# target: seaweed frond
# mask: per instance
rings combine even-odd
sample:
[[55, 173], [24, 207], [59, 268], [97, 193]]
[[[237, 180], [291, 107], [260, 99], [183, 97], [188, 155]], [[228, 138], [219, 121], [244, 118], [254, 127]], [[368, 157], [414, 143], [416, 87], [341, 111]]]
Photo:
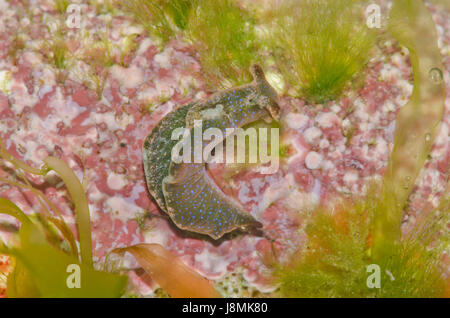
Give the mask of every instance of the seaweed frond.
[[213, 283], [202, 276], [198, 273], [187, 266], [177, 257], [167, 250], [162, 246], [158, 244], [145, 244], [143, 243], [123, 248], [119, 248], [112, 251], [112, 253], [116, 253], [122, 255], [126, 252], [131, 253], [145, 271], [168, 293], [173, 297], [180, 298], [216, 298], [221, 295], [215, 289]]
[[396, 202], [391, 205], [390, 213], [376, 225], [380, 230], [376, 232], [374, 238], [380, 250], [375, 250], [374, 254], [383, 254], [382, 247], [399, 238], [400, 234], [400, 224], [403, 216], [402, 212], [419, 174], [429, 154], [444, 112], [445, 96], [445, 83], [442, 74], [443, 65], [437, 42], [437, 35], [434, 23], [430, 13], [422, 1], [395, 0], [393, 4], [389, 18], [389, 31], [400, 43], [409, 50], [414, 79], [414, 86], [412, 94], [407, 104], [402, 107], [397, 116], [394, 137], [394, 146], [388, 164], [384, 181], [384, 193], [392, 193]]
[[92, 249], [90, 223], [90, 213], [87, 199], [82, 186], [72, 169], [62, 160], [54, 157], [48, 157], [43, 160], [47, 169], [55, 171], [60, 176], [67, 188], [71, 196], [75, 206], [75, 212], [77, 221], [80, 244], [81, 261], [91, 267], [92, 265]]
[[279, 6], [274, 8], [275, 12], [271, 29], [272, 36], [271, 45], [275, 60], [285, 80], [296, 96], [305, 98], [311, 102], [321, 103], [338, 98], [343, 91], [350, 83], [364, 68], [369, 57], [369, 52], [373, 44], [373, 35], [366, 26], [362, 16], [364, 9], [356, 5], [362, 1], [346, 0], [303, 0], [299, 1], [285, 0]]
[[[126, 277], [120, 275], [95, 270], [92, 261], [92, 250], [90, 224], [90, 215], [87, 199], [80, 182], [70, 167], [63, 160], [53, 157], [48, 157], [44, 159], [45, 164], [39, 169], [33, 168], [11, 155], [0, 140], [0, 156], [14, 166], [18, 175], [25, 183], [3, 178], [0, 181], [29, 190], [37, 197], [45, 213], [38, 213], [30, 216], [26, 214], [17, 206], [6, 198], [0, 198], [0, 213], [10, 215], [20, 221], [19, 238], [18, 244], [0, 242], [0, 254], [5, 254], [14, 258], [14, 270], [7, 276], [7, 297], [117, 297], [122, 294], [126, 283]], [[44, 175], [51, 170], [55, 171], [61, 178], [65, 184], [75, 205], [75, 210], [78, 226], [78, 233], [80, 240], [80, 250], [75, 243], [75, 236], [65, 222], [57, 208], [37, 189], [30, 184], [23, 171], [40, 175]], [[70, 287], [68, 283], [70, 273], [69, 268], [78, 268], [80, 285], [76, 288]], [[54, 218], [47, 207], [52, 209], [58, 216]], [[69, 243], [70, 249], [63, 243]]]

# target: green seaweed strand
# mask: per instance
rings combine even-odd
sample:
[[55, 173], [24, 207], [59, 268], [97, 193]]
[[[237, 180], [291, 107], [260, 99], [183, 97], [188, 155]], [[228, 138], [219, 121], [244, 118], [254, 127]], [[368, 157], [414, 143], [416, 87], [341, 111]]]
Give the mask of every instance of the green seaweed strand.
[[409, 50], [414, 78], [414, 86], [411, 98], [406, 105], [402, 107], [397, 116], [393, 151], [391, 155], [384, 181], [383, 197], [389, 198], [389, 203], [384, 216], [376, 219], [374, 234], [374, 258], [381, 257], [387, 246], [398, 240], [402, 234], [400, 228], [404, 207], [417, 177], [430, 151], [443, 115], [445, 98], [445, 85], [442, 74], [443, 64], [437, 44], [437, 35], [432, 17], [422, 1], [396, 0], [391, 10], [389, 22], [389, 31], [399, 42]]
[[88, 202], [82, 186], [72, 169], [62, 160], [51, 156], [44, 159], [44, 163], [52, 170], [53, 170], [60, 176], [67, 188], [73, 200], [75, 207], [80, 245], [80, 249], [81, 259], [83, 263], [91, 267], [92, 267], [92, 246], [91, 237], [90, 216]]

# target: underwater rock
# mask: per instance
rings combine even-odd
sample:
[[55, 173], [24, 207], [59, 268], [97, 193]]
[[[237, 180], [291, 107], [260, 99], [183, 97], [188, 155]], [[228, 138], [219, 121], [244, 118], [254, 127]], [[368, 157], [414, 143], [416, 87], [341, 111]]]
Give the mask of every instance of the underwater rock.
[[[242, 269], [237, 282], [267, 293], [267, 272], [264, 255], [258, 246], [265, 245], [272, 251], [272, 242], [265, 238], [248, 235], [215, 243], [195, 237], [187, 237], [159, 216], [156, 204], [148, 193], [142, 163], [142, 145], [149, 132], [169, 112], [194, 100], [208, 99], [203, 66], [192, 44], [181, 36], [174, 38], [164, 47], [159, 47], [155, 38], [137, 29], [134, 19], [116, 8], [107, 11], [94, 4], [101, 1], [88, 2], [89, 14], [83, 14], [83, 29], [69, 29], [65, 40], [70, 48], [65, 70], [56, 69], [40, 45], [59, 37], [56, 33], [47, 31], [49, 23], [61, 25], [62, 14], [52, 9], [52, 4], [42, 5], [43, 1], [21, 2], [3, 2], [0, 17], [2, 66], [0, 72], [0, 134], [12, 155], [36, 167], [49, 155], [62, 156], [85, 185], [91, 213], [93, 252], [97, 267], [112, 248], [140, 243], [158, 243], [181, 258], [189, 266], [208, 278], [216, 280]], [[284, 116], [279, 140], [285, 149], [278, 174], [262, 176], [257, 167], [236, 174], [234, 168], [210, 165], [207, 170], [219, 187], [235, 198], [264, 225], [264, 234], [274, 240], [277, 256], [284, 258], [292, 253], [292, 247], [303, 245], [304, 237], [299, 232], [299, 224], [304, 225], [303, 211], [320, 201], [327, 202], [337, 195], [353, 196], [363, 193], [368, 180], [382, 178], [392, 146], [396, 115], [409, 99], [413, 89], [410, 53], [396, 41], [384, 40], [380, 42], [380, 51], [363, 71], [366, 80], [346, 97], [318, 107], [298, 98], [279, 96]], [[415, 185], [410, 200], [410, 210], [401, 227], [412, 226], [420, 216], [426, 204], [437, 204], [448, 181], [449, 156], [450, 94], [447, 94], [444, 118], [430, 158]], [[120, 54], [127, 36], [134, 33], [141, 34], [134, 40], [137, 50], [127, 52], [124, 64], [117, 55], [115, 64], [125, 69], [145, 69], [138, 87], [131, 88], [117, 78], [125, 75], [113, 74], [109, 66], [99, 79], [104, 88], [102, 98], [98, 100], [93, 74], [97, 64], [89, 65], [82, 61], [98, 51], [92, 52], [94, 46], [107, 53], [106, 43], [113, 54]], [[450, 24], [449, 14], [435, 0], [426, 2], [435, 22], [441, 54], [444, 58], [443, 74], [446, 79], [450, 69]], [[70, 211], [66, 192], [55, 176], [50, 176], [48, 184], [29, 174], [32, 184], [37, 183], [53, 203], [62, 211]], [[0, 196], [9, 199], [28, 212], [33, 212], [40, 203], [28, 193], [0, 181]], [[16, 225], [0, 215], [0, 238], [7, 243], [13, 238]], [[145, 276], [135, 275], [137, 291], [139, 296], [156, 296], [151, 291], [152, 285]], [[305, 164], [305, 157], [313, 150], [324, 158], [319, 169], [309, 170]], [[338, 117], [339, 122], [328, 127], [320, 126], [317, 120], [331, 111]], [[266, 76], [276, 84], [276, 65], [267, 65]], [[439, 80], [439, 73], [428, 69], [426, 74], [433, 82]], [[72, 214], [63, 213], [71, 229], [76, 227]], [[10, 271], [0, 265], [0, 298], [2, 293], [2, 274]], [[379, 1], [383, 12], [388, 12], [390, 1]], [[27, 19], [26, 11], [46, 19]], [[69, 75], [65, 82], [56, 81], [60, 73]], [[291, 188], [292, 194], [274, 197], [274, 192], [288, 193]], [[422, 140], [432, 143], [430, 135], [422, 136]], [[0, 176], [7, 178], [7, 172], [1, 167]], [[450, 81], [446, 80], [446, 90], [450, 93]], [[252, 1], [258, 7], [263, 6], [259, 1]], [[51, 92], [44, 93], [52, 86]]]

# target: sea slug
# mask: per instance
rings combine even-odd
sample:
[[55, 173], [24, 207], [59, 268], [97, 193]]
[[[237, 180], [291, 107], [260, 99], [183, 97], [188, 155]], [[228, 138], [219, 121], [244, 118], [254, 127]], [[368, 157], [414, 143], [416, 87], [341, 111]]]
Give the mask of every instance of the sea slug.
[[238, 128], [262, 118], [270, 117], [278, 121], [281, 113], [277, 101], [279, 96], [266, 80], [262, 69], [254, 64], [251, 69], [254, 79], [252, 83], [217, 93], [205, 102], [192, 103], [181, 107], [168, 114], [153, 129], [144, 142], [143, 149], [143, 160], [146, 179], [149, 192], [153, 196], [160, 208], [168, 214], [177, 227], [185, 230], [208, 235], [214, 239], [218, 239], [226, 233], [239, 229], [246, 231], [263, 226], [252, 217], [237, 201], [229, 197], [219, 188], [208, 174], [206, 163], [175, 163], [171, 158], [171, 152], [177, 141], [171, 138], [173, 130], [177, 128], [187, 128], [193, 130], [194, 121], [202, 119], [203, 129], [214, 127], [224, 132], [226, 128]]

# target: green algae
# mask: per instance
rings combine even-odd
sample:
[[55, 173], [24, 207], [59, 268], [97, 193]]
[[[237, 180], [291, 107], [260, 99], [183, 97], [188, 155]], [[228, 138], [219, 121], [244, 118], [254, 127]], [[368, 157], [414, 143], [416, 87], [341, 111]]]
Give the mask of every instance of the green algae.
[[237, 5], [236, 1], [228, 0], [206, 1], [196, 1], [197, 6], [191, 15], [189, 21], [186, 31], [186, 36], [193, 44], [199, 56], [206, 79], [210, 85], [225, 88], [243, 84], [247, 82], [251, 79], [251, 75], [249, 71], [251, 64], [255, 63], [257, 58], [259, 43], [256, 34], [256, 22], [252, 13]]
[[164, 45], [171, 39], [180, 36], [192, 43], [198, 55], [206, 81], [212, 87], [228, 88], [246, 83], [252, 77], [248, 70], [250, 65], [259, 62], [269, 65], [268, 60], [274, 60], [284, 79], [295, 92], [296, 96], [304, 97], [311, 101], [320, 103], [337, 98], [355, 77], [360, 74], [370, 56], [369, 51], [374, 43], [374, 33], [367, 28], [362, 15], [364, 9], [361, 5], [362, 1], [348, 0], [291, 1], [287, 0], [274, 7], [272, 14], [260, 14], [257, 9], [250, 5], [246, 7], [234, 0], [219, 0], [215, 1], [193, 0], [188, 4], [184, 1], [164, 1], [132, 0], [121, 6], [152, 35], [160, 39]]
[[[7, 284], [7, 297], [118, 297], [123, 293], [126, 283], [126, 277], [119, 275], [95, 270], [93, 266], [89, 208], [82, 186], [75, 174], [65, 162], [55, 157], [48, 157], [44, 159], [44, 166], [40, 169], [30, 167], [25, 163], [13, 157], [0, 142], [0, 156], [14, 166], [18, 175], [25, 183], [2, 178], [3, 182], [29, 190], [36, 196], [45, 213], [37, 213], [34, 217], [28, 216], [12, 202], [4, 198], [0, 198], [0, 213], [7, 214], [19, 220], [21, 224], [18, 235], [18, 244], [6, 244], [0, 241], [0, 253], [13, 256], [15, 265], [13, 271], [8, 275]], [[53, 170], [59, 175], [65, 184], [75, 205], [75, 212], [77, 220], [80, 249], [75, 242], [75, 236], [65, 222], [57, 208], [38, 190], [32, 187], [22, 170], [42, 176]], [[71, 288], [68, 282], [70, 273], [69, 268], [79, 268], [80, 282], [79, 288]], [[50, 207], [58, 217], [54, 217], [50, 212]]]
[[[39, 223], [33, 221], [16, 206], [8, 200], [0, 198], [0, 204], [1, 212], [9, 214], [21, 220], [21, 227], [19, 232], [20, 246], [16, 247], [10, 247], [0, 246], [0, 252], [11, 255], [15, 258], [16, 265], [13, 272], [8, 276], [7, 293], [8, 297], [118, 297], [124, 288], [125, 277], [115, 275], [94, 270], [92, 266], [81, 263], [74, 257], [51, 244], [47, 238], [47, 233]], [[67, 267], [72, 264], [76, 264], [80, 267], [81, 283], [81, 288], [69, 288], [66, 282], [68, 276]]]
[[180, 0], [162, 0], [158, 1], [152, 0], [132, 0], [121, 3], [121, 7], [128, 13], [132, 15], [136, 21], [142, 25], [148, 34], [160, 39], [164, 45], [172, 38], [185, 29], [187, 25], [192, 6], [196, 1]]
[[68, 0], [54, 0], [54, 6], [57, 11], [61, 14], [65, 14], [69, 5], [70, 5], [70, 1]]
[[[442, 253], [446, 247], [445, 242], [436, 234], [445, 229], [445, 225], [449, 220], [447, 214], [449, 206], [444, 204], [423, 220], [404, 238], [391, 245], [383, 258], [375, 257], [373, 251], [377, 244], [372, 237], [374, 223], [378, 216], [387, 213], [379, 204], [380, 196], [372, 194], [360, 202], [349, 202], [335, 207], [333, 212], [325, 207], [319, 208], [314, 211], [305, 230], [308, 240], [305, 247], [295, 256], [289, 264], [276, 267], [275, 274], [280, 284], [279, 293], [285, 297], [387, 297], [391, 298], [428, 297], [440, 297], [444, 295], [446, 283], [439, 266]], [[369, 288], [368, 281], [370, 274], [367, 270], [372, 263], [380, 267], [380, 288]]]
[[243, 8], [234, 0], [218, 0], [214, 1], [200, 0], [189, 1], [185, 0], [162, 0], [158, 1], [146, 0], [132, 0], [122, 4], [121, 7], [137, 21], [151, 35], [161, 40], [163, 46], [176, 36], [182, 36], [193, 45], [196, 50], [201, 63], [205, 78], [210, 87], [217, 87], [228, 88], [248, 82], [252, 78], [248, 68], [257, 60], [259, 42], [255, 32], [256, 21], [252, 13]]
[[[427, 216], [421, 218], [408, 235], [402, 235], [401, 224], [406, 201], [429, 152], [442, 116], [445, 94], [445, 86], [439, 72], [430, 77], [430, 71], [442, 69], [441, 59], [437, 45], [437, 37], [431, 16], [421, 1], [395, 0], [390, 16], [389, 30], [396, 39], [409, 50], [414, 76], [414, 90], [408, 103], [402, 108], [397, 117], [393, 152], [388, 163], [388, 169], [381, 187], [377, 187], [366, 196], [342, 205], [335, 206], [332, 211], [321, 206], [310, 216], [308, 225], [305, 230], [308, 240], [307, 246], [286, 265], [279, 265], [275, 271], [280, 283], [280, 294], [289, 297], [443, 297], [446, 285], [440, 266], [441, 255], [448, 247], [449, 197], [445, 194], [440, 206]], [[367, 267], [375, 263], [381, 270], [381, 288], [369, 288]]]
[[432, 77], [430, 72], [443, 69], [442, 60], [437, 44], [437, 35], [434, 23], [430, 14], [422, 1], [416, 1], [396, 0], [391, 10], [389, 22], [389, 31], [399, 42], [409, 50], [414, 79], [414, 86], [412, 94], [407, 104], [402, 107], [397, 116], [394, 138], [394, 147], [388, 165], [384, 181], [384, 192], [392, 195], [395, 201], [383, 218], [379, 218], [374, 235], [374, 240], [380, 248], [380, 252], [375, 249], [374, 254], [382, 254], [381, 249], [392, 242], [399, 239], [402, 213], [409, 195], [430, 151], [443, 115], [445, 96], [445, 85], [442, 73], [438, 73], [437, 79]]
[[269, 40], [274, 56], [276, 65], [296, 97], [306, 98], [310, 102], [321, 103], [338, 98], [344, 90], [364, 68], [370, 56], [369, 52], [374, 43], [374, 34], [366, 26], [362, 14], [365, 10], [360, 6], [361, 1], [345, 0], [320, 0], [316, 1], [305, 0], [301, 1], [282, 1], [274, 10], [271, 26], [267, 31], [271, 33]]

